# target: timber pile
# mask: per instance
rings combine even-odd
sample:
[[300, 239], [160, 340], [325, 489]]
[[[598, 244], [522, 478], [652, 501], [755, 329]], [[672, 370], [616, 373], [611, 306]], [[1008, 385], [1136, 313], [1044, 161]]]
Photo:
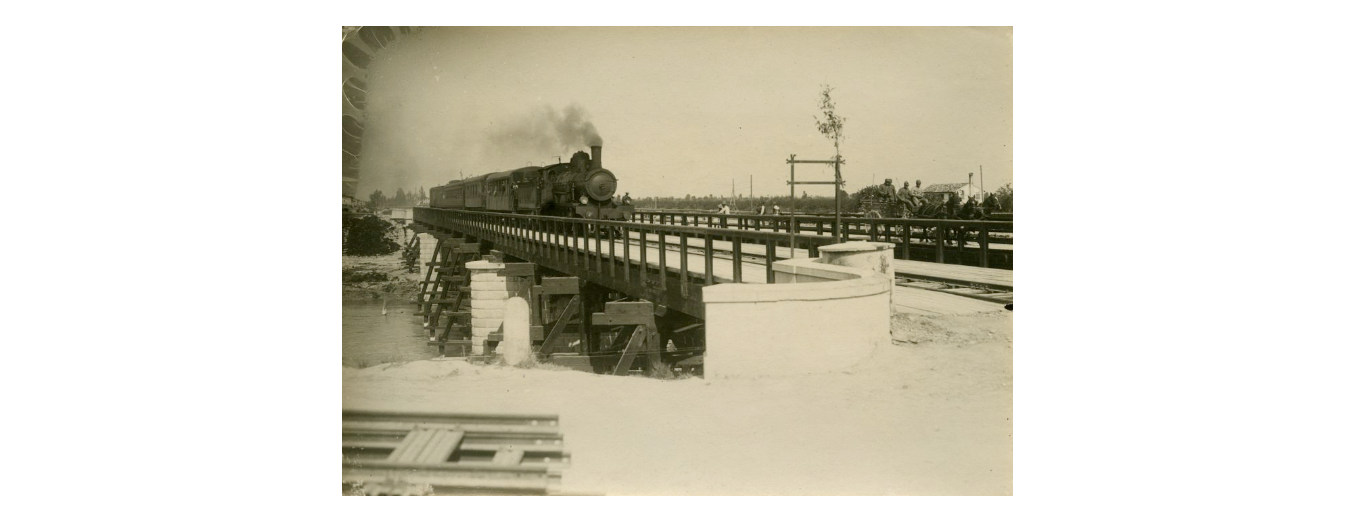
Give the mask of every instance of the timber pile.
[[571, 457], [564, 448], [558, 415], [447, 414], [344, 410], [343, 415], [343, 482], [345, 494], [380, 495], [543, 495], [558, 492], [563, 468], [568, 466]]

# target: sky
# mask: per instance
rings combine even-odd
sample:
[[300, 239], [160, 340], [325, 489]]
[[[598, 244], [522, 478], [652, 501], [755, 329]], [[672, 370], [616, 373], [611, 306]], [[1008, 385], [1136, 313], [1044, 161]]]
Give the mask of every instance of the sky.
[[[363, 199], [376, 188], [392, 195], [396, 188], [431, 187], [464, 177], [564, 160], [594, 139], [603, 140], [603, 164], [618, 177], [619, 191], [636, 197], [722, 194], [789, 195], [787, 158], [828, 159], [834, 154], [831, 140], [818, 133], [815, 119], [821, 86], [830, 84], [838, 115], [844, 117], [843, 173], [848, 193], [891, 177], [896, 184], [919, 179], [925, 184], [965, 182], [971, 171], [989, 192], [1012, 180], [1012, 31], [1008, 28], [449, 28], [423, 28], [377, 54], [368, 70], [368, 98], [358, 194]], [[831, 180], [831, 165], [796, 166], [796, 180]], [[796, 191], [831, 196], [830, 185], [809, 185]], [[597, 132], [594, 138], [583, 137], [588, 123]]]

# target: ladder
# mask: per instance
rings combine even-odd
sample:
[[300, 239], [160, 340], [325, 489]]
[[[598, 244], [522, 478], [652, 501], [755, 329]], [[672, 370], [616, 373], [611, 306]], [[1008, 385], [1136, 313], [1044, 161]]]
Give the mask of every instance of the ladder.
[[[441, 356], [450, 356], [449, 348], [454, 347], [459, 356], [465, 356], [470, 346], [468, 321], [470, 313], [467, 308], [469, 301], [469, 273], [465, 268], [465, 262], [476, 260], [481, 246], [478, 242], [466, 242], [465, 238], [437, 233], [438, 242], [430, 260], [426, 265], [428, 269], [418, 293], [419, 314], [425, 317], [424, 326], [429, 336], [428, 345], [437, 347]], [[445, 316], [446, 324], [442, 323]]]

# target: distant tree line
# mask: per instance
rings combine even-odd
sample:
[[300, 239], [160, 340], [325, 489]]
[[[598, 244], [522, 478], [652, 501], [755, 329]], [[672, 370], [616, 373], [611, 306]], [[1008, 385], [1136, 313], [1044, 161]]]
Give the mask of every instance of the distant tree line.
[[427, 196], [424, 188], [420, 186], [415, 190], [406, 191], [402, 188], [397, 188], [397, 191], [393, 197], [385, 195], [381, 190], [376, 190], [369, 195], [368, 203], [372, 210], [391, 207], [412, 206], [427, 203]]

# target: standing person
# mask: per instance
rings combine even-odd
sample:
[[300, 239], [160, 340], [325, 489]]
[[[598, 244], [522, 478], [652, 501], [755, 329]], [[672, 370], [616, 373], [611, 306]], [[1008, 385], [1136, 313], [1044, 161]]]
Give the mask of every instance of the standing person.
[[765, 215], [766, 213], [766, 207], [764, 202], [760, 204], [758, 208], [757, 215]]
[[628, 205], [632, 204], [632, 199], [629, 193], [627, 191], [622, 198], [621, 200], [621, 204], [624, 205]]
[[778, 204], [773, 203], [772, 212], [773, 210], [773, 215], [781, 215], [781, 213], [780, 208]]

